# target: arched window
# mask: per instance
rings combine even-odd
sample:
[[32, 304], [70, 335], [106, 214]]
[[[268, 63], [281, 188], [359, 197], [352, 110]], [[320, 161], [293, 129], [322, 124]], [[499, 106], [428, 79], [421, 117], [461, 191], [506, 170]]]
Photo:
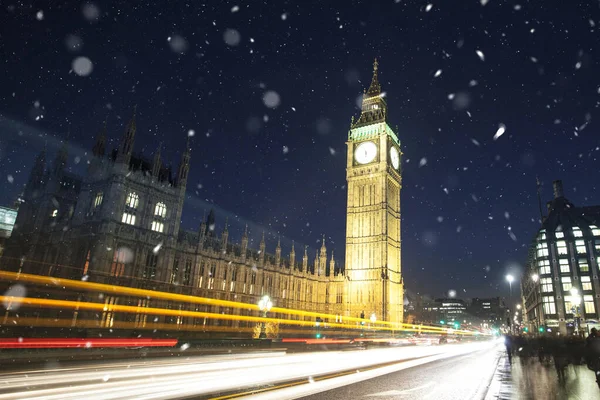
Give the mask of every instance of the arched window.
[[155, 207], [154, 215], [163, 218], [165, 218], [167, 209], [166, 210], [166, 205], [162, 202], [158, 202]]
[[138, 207], [139, 201], [139, 196], [134, 192], [130, 192], [127, 197], [126, 204], [126, 206], [135, 209]]

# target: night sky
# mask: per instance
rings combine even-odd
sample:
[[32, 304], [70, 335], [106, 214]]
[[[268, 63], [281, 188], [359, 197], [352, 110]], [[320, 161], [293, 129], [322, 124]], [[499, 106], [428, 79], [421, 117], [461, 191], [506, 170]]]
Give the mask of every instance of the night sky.
[[150, 157], [162, 140], [164, 157], [176, 168], [188, 134], [192, 135], [192, 164], [182, 226], [196, 230], [205, 211], [216, 209], [218, 233], [229, 216], [231, 238], [238, 242], [245, 224], [249, 223], [254, 248], [266, 230], [268, 251], [273, 252], [279, 235], [286, 256], [294, 239], [297, 253], [303, 244], [310, 245], [310, 263], [323, 233], [338, 262], [344, 262], [346, 189], [345, 181], [346, 141], [351, 116], [358, 117], [360, 96], [371, 80], [373, 58], [379, 57], [380, 81], [387, 100], [390, 126], [397, 127], [404, 154], [402, 202], [403, 268], [407, 291], [443, 296], [454, 289], [459, 297], [508, 295], [505, 273], [519, 273], [526, 258], [528, 245], [539, 225], [535, 175], [542, 181], [542, 204], [552, 197], [552, 180], [563, 179], [566, 196], [577, 205], [597, 204], [599, 137], [596, 121], [600, 97], [599, 51], [600, 6], [598, 1], [409, 0], [260, 2], [256, 1], [191, 1], [113, 2], [41, 1], [33, 6], [10, 0], [0, 2], [0, 152], [1, 205], [12, 204], [25, 184], [35, 155], [47, 144], [50, 160], [63, 140], [68, 140], [70, 169], [75, 172], [84, 171], [97, 133], [107, 119], [110, 147], [116, 147], [136, 104], [138, 112], [135, 150]]

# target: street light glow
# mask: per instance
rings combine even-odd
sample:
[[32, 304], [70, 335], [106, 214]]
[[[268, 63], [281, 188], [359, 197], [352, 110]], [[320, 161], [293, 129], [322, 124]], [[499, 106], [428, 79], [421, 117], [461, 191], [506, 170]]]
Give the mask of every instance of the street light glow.
[[539, 275], [537, 274], [533, 274], [531, 277], [531, 278], [533, 282], [537, 282], [539, 279]]
[[506, 274], [506, 280], [510, 283], [511, 283], [515, 280], [514, 279], [513, 275], [508, 274], [507, 276]]
[[516, 307], [519, 311], [522, 307], [519, 303]]

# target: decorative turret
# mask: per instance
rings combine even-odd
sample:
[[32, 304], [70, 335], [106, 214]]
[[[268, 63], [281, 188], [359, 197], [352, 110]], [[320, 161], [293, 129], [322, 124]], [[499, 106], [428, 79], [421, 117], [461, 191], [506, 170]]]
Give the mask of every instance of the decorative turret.
[[246, 261], [246, 257], [248, 246], [248, 225], [246, 224], [245, 230], [241, 240], [241, 254], [242, 260]]
[[327, 256], [326, 251], [327, 253], [327, 250], [325, 244], [325, 235], [323, 235], [322, 244], [320, 251], [319, 261], [318, 266], [318, 275], [321, 276], [325, 275]]
[[221, 237], [222, 241], [221, 245], [222, 247], [222, 252], [225, 253], [226, 253], [228, 241], [228, 234], [229, 236], [228, 227], [228, 218], [226, 218], [226, 221], [224, 230]]
[[162, 166], [161, 156], [161, 152], [162, 142], [161, 142], [156, 150], [153, 158], [152, 167], [152, 176], [157, 179], [159, 178], [160, 171]]
[[103, 157], [105, 153], [106, 139], [107, 127], [107, 123], [105, 119], [103, 128], [99, 133], [96, 139], [96, 142], [92, 150], [93, 155], [97, 157]]
[[317, 249], [316, 252], [313, 267], [313, 271], [312, 271], [315, 275], [319, 273], [319, 252]]
[[32, 169], [27, 187], [27, 190], [32, 190], [37, 188], [41, 186], [43, 182], [45, 173], [46, 163], [46, 148], [44, 148], [37, 156], [35, 160], [33, 169]]
[[133, 150], [135, 136], [136, 130], [136, 114], [137, 106], [134, 107], [133, 115], [126, 128], [119, 147], [117, 155], [117, 163], [121, 163], [128, 166], [130, 161]]
[[305, 246], [304, 251], [302, 269], [302, 271], [307, 272], [308, 272], [308, 262], [307, 247], [309, 246]]
[[281, 250], [280, 239], [279, 237], [275, 253], [275, 263], [276, 267], [280, 267], [281, 263]]
[[264, 232], [263, 230], [262, 238], [259, 247], [259, 262], [261, 266], [264, 266], [265, 252], [266, 247], [265, 242]]
[[294, 241], [292, 241], [292, 246], [289, 257], [290, 263], [290, 268], [295, 268], [295, 254]]
[[187, 181], [190, 165], [191, 150], [190, 143], [190, 136], [187, 136], [186, 147], [182, 155], [178, 173], [177, 184], [180, 188], [185, 188], [187, 184]]
[[351, 124], [352, 128], [368, 125], [381, 122], [386, 122], [387, 106], [382, 96], [381, 89], [378, 79], [378, 62], [375, 58], [373, 66], [373, 75], [371, 83], [367, 91], [364, 93], [362, 101], [361, 114], [357, 121]]
[[329, 275], [332, 276], [335, 274], [335, 267], [334, 254], [332, 249], [332, 253], [331, 256], [329, 269], [330, 269]]
[[199, 230], [199, 248], [203, 248], [208, 228], [206, 222], [206, 218], [204, 213], [203, 217]]
[[59, 175], [63, 172], [67, 162], [68, 154], [66, 141], [63, 141], [63, 143], [56, 156], [53, 167], [53, 171], [54, 175]]

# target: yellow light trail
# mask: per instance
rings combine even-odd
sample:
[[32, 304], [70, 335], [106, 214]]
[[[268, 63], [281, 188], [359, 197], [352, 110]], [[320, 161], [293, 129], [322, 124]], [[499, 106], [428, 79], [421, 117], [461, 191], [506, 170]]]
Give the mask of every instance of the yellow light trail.
[[[83, 302], [79, 301], [49, 299], [7, 296], [0, 296], [0, 302], [16, 302], [20, 303], [20, 307], [45, 307], [62, 309], [87, 310], [116, 313], [121, 312], [126, 313], [170, 316], [204, 318], [222, 320], [278, 323], [276, 324], [307, 326], [314, 327], [315, 321], [294, 320], [275, 318], [252, 316], [244, 316], [196, 311], [157, 308], [120, 305], [106, 305], [102, 303]], [[419, 329], [394, 329], [390, 327], [372, 326], [365, 327], [365, 331], [416, 331]], [[338, 328], [347, 328], [358, 329], [359, 327], [353, 324], [335, 323], [327, 323], [327, 327]], [[430, 332], [423, 329], [420, 331]]]
[[[245, 303], [186, 295], [120, 286], [74, 280], [6, 271], [0, 271], [0, 280], [21, 281], [42, 285], [54, 285], [60, 287], [96, 292], [110, 293], [119, 296], [128, 295], [139, 297], [178, 301], [195, 304], [201, 304], [259, 311], [258, 304]], [[439, 333], [449, 332], [447, 328], [432, 326], [416, 326], [412, 324], [396, 323], [385, 321], [376, 321], [375, 325], [386, 325], [385, 330], [425, 331], [425, 329]], [[273, 307], [269, 312], [282, 314], [297, 315], [307, 317], [318, 317], [336, 320], [340, 315], [322, 313], [300, 310]], [[256, 322], [263, 321], [273, 322], [278, 321], [287, 321], [291, 324], [309, 326], [314, 326], [314, 321], [307, 321], [291, 320], [245, 316], [239, 316], [240, 320]], [[369, 320], [353, 317], [342, 317], [344, 321], [363, 323], [373, 325]], [[192, 312], [183, 310], [166, 310], [174, 314], [160, 314], [162, 315], [191, 316], [182, 314]], [[201, 318], [215, 318], [215, 316], [222, 316], [235, 317], [227, 314], [202, 313]], [[347, 325], [331, 322], [327, 322], [329, 326], [357, 328], [353, 325]], [[115, 307], [130, 307], [136, 311], [122, 311], [127, 312], [139, 313], [141, 308], [132, 306], [113, 306], [111, 306], [116, 311]], [[454, 330], [453, 333], [474, 334], [474, 332], [459, 330]], [[144, 308], [144, 313], [149, 313], [150, 308]], [[71, 302], [80, 305], [84, 303], [78, 302]], [[154, 310], [163, 310], [158, 307]], [[233, 320], [233, 318], [221, 318]], [[99, 306], [104, 308], [103, 304]]]

